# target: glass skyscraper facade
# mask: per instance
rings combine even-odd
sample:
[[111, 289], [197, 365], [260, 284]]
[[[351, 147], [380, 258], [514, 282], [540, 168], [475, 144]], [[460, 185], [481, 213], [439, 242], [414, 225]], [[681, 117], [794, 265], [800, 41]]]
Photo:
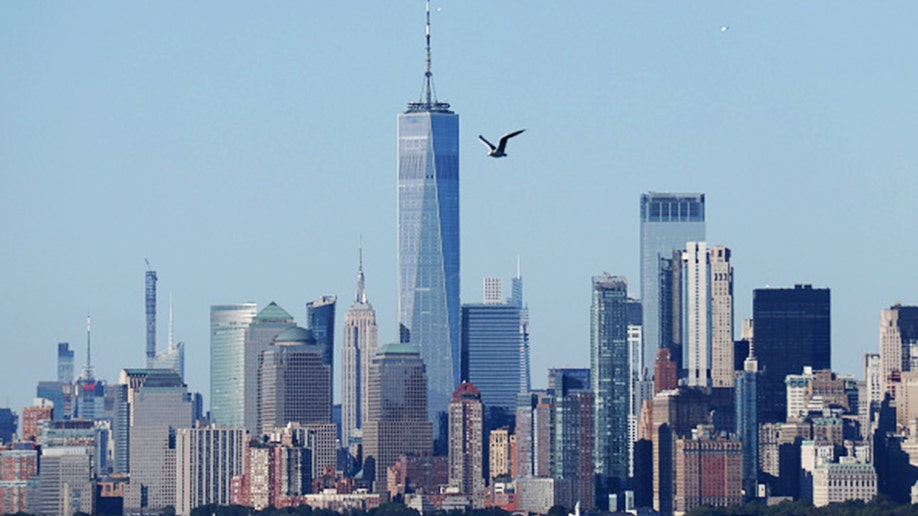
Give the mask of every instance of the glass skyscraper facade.
[[307, 311], [308, 327], [313, 333], [318, 345], [322, 348], [323, 354], [323, 363], [329, 366], [333, 372], [335, 314], [336, 296], [322, 296], [311, 302], [307, 303]]
[[325, 295], [307, 304], [307, 313], [308, 327], [313, 333], [318, 344], [322, 349], [322, 362], [329, 367], [330, 377], [329, 381], [330, 385], [334, 386], [334, 375], [335, 367], [334, 363], [335, 349], [334, 342], [335, 324], [336, 296]]
[[662, 304], [667, 301], [666, 296], [661, 296], [661, 277], [660, 270], [661, 260], [672, 259], [674, 250], [683, 250], [688, 241], [705, 241], [705, 195], [697, 193], [661, 193], [651, 192], [642, 194], [640, 211], [641, 221], [641, 283], [643, 354], [643, 368], [650, 368], [654, 363], [658, 349], [669, 346], [669, 342], [663, 342], [663, 333], [661, 329], [661, 316], [667, 312]]
[[759, 384], [757, 416], [759, 423], [785, 421], [787, 403], [785, 377], [790, 374], [800, 374], [805, 366], [812, 366], [813, 370], [831, 369], [830, 326], [830, 292], [828, 288], [816, 289], [809, 285], [797, 285], [793, 288], [771, 288], [753, 290], [754, 352], [763, 375]]
[[520, 374], [515, 372], [521, 365], [521, 355], [523, 335], [520, 330], [520, 308], [511, 304], [463, 304], [461, 313], [462, 343], [461, 366], [463, 379], [475, 385], [479, 391], [487, 413], [486, 418], [491, 422], [492, 416], [505, 425], [515, 409], [517, 396], [520, 392]]
[[72, 383], [74, 379], [74, 351], [69, 348], [69, 343], [65, 342], [58, 343], [58, 360], [57, 364], [58, 368], [57, 381], [61, 383], [68, 384]]
[[630, 372], [627, 324], [627, 282], [624, 277], [605, 275], [592, 277], [591, 329], [591, 386], [594, 397], [594, 470], [597, 481], [597, 500], [601, 508], [606, 508], [606, 495], [620, 493], [626, 487], [629, 473], [629, 445], [628, 418], [630, 403], [629, 372]]
[[756, 407], [757, 409], [757, 381], [760, 375], [758, 371], [758, 363], [754, 357], [748, 356], [744, 362], [744, 368], [742, 372], [736, 372], [734, 385], [735, 391], [735, 410], [736, 432], [743, 444], [743, 453], [742, 480], [746, 500], [754, 498], [756, 491], [758, 464], [758, 425]]
[[427, 102], [409, 103], [409, 109], [398, 116], [398, 304], [400, 342], [412, 344], [420, 349], [429, 379], [428, 414], [436, 426], [440, 421], [440, 414], [445, 414], [453, 392], [458, 385], [460, 376], [459, 225], [459, 117], [444, 103], [432, 102], [428, 95]]
[[252, 302], [233, 305], [215, 305], [211, 307], [210, 378], [211, 406], [211, 420], [227, 427], [244, 427], [245, 391], [245, 354], [246, 330], [257, 314], [257, 305]]

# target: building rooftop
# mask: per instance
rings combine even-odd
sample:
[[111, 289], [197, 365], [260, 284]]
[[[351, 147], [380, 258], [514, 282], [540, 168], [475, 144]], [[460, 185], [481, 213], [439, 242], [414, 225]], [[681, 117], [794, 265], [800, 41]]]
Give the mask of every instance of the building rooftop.
[[293, 342], [298, 343], [315, 343], [316, 341], [313, 331], [296, 326], [294, 326], [285, 330], [276, 336], [274, 340], [275, 343], [289, 343]]
[[391, 343], [383, 345], [377, 353], [381, 355], [386, 354], [420, 354], [420, 349], [409, 343]]
[[256, 315], [254, 319], [259, 322], [280, 320], [285, 321], [293, 321], [293, 316], [274, 302], [273, 301]]

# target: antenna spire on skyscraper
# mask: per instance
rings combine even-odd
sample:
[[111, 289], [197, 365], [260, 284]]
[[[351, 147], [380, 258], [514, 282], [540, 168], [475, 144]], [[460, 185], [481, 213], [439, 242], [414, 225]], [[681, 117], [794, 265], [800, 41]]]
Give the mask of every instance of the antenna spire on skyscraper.
[[436, 98], [436, 93], [432, 78], [431, 40], [430, 5], [430, 0], [426, 0], [425, 4], [426, 6], [425, 45], [425, 81], [421, 99], [417, 102], [409, 102], [409, 111], [441, 111], [448, 112], [449, 108], [449, 104], [439, 102]]
[[362, 237], [361, 235], [359, 246], [359, 260], [358, 271], [357, 286], [356, 303], [366, 304], [365, 281], [363, 270], [362, 249]]
[[87, 316], [87, 359], [86, 364], [84, 368], [83, 375], [84, 380], [92, 380], [94, 375], [92, 366], [91, 357], [91, 317], [88, 311]]

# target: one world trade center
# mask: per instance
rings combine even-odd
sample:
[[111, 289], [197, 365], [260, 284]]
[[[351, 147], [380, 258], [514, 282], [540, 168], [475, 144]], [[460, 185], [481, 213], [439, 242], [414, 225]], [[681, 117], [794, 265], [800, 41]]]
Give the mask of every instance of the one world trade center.
[[459, 116], [449, 109], [449, 104], [437, 101], [432, 92], [430, 64], [430, 37], [428, 8], [427, 43], [427, 67], [421, 101], [409, 103], [407, 110], [398, 115], [398, 253], [399, 325], [400, 341], [419, 347], [427, 371], [428, 383], [428, 413], [436, 429], [441, 426], [441, 414], [445, 413], [452, 395], [459, 381], [460, 257], [459, 240]]

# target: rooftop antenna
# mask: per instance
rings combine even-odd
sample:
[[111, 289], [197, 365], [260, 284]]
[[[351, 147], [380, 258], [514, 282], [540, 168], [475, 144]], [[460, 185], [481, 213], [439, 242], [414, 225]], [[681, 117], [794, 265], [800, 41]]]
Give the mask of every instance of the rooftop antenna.
[[364, 280], [363, 266], [362, 253], [362, 234], [359, 240], [359, 259], [358, 274], [357, 291], [356, 302], [366, 304], [366, 298]]
[[432, 77], [431, 64], [431, 47], [430, 42], [431, 38], [430, 29], [430, 0], [426, 0], [426, 72], [425, 70], [426, 103], [429, 108], [432, 104], [432, 100], [431, 81]]
[[91, 363], [91, 317], [88, 311], [87, 316], [87, 359], [86, 364], [84, 368], [84, 379], [89, 380], [93, 380], [93, 371]]
[[426, 14], [425, 37], [426, 42], [425, 79], [424, 90], [422, 93], [422, 98], [417, 102], [409, 102], [409, 111], [438, 111], [449, 112], [449, 103], [439, 102], [436, 98], [436, 93], [432, 78], [431, 41], [430, 4], [430, 0], [426, 0]]

